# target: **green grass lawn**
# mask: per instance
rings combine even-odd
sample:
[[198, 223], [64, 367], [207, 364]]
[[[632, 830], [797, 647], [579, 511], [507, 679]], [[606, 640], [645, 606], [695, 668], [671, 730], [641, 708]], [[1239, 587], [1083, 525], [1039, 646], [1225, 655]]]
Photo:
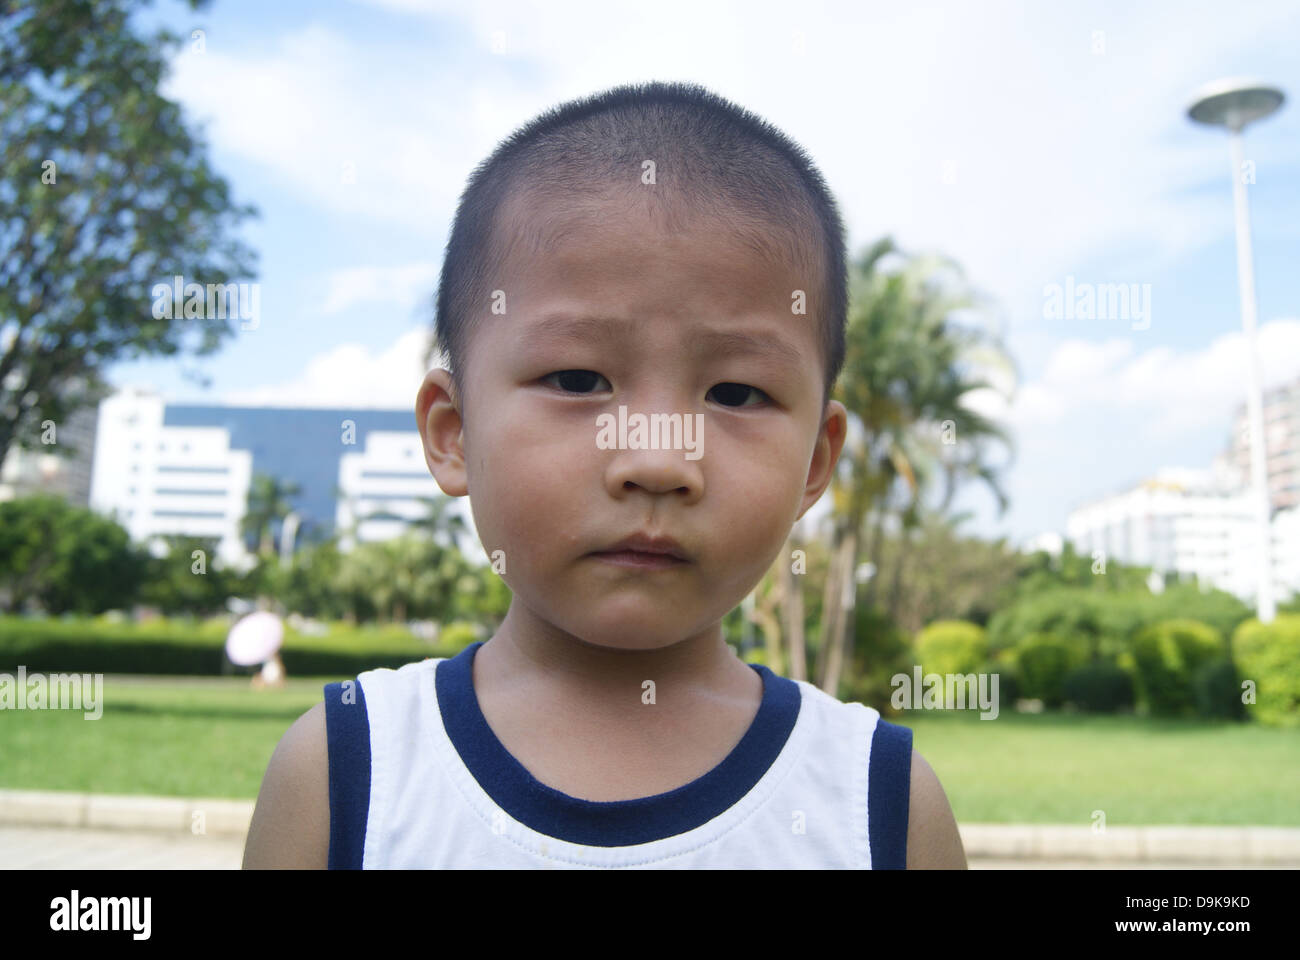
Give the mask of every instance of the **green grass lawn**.
[[[997, 720], [980, 720], [975, 713], [917, 713], [899, 719], [915, 731], [914, 744], [939, 775], [959, 822], [1090, 823], [1093, 810], [1105, 810], [1107, 826], [1167, 824], [1300, 826], [1300, 732], [1229, 724], [1143, 720], [1134, 717], [1002, 714]], [[321, 686], [333, 678], [294, 678], [284, 692], [250, 690], [247, 678], [156, 678], [110, 675], [105, 680], [103, 717], [92, 721], [73, 711], [5, 711], [0, 714], [0, 787], [254, 799], [275, 744], [293, 720], [321, 698]]]
[[0, 715], [0, 787], [130, 794], [255, 798], [268, 762], [277, 742], [294, 720], [323, 696], [323, 684], [337, 678], [292, 678], [284, 691], [254, 691], [247, 677], [186, 678], [108, 675], [103, 682], [103, 715], [98, 719], [86, 719], [81, 712], [68, 710], [6, 711]]
[[1151, 825], [1300, 825], [1300, 731], [1241, 724], [1145, 719], [1135, 717], [1002, 713], [996, 720], [982, 720], [973, 712], [914, 712], [898, 719], [914, 730], [914, 746], [934, 769], [944, 787], [959, 822], [994, 822], [1091, 824], [1094, 810], [1104, 810], [1106, 826]]

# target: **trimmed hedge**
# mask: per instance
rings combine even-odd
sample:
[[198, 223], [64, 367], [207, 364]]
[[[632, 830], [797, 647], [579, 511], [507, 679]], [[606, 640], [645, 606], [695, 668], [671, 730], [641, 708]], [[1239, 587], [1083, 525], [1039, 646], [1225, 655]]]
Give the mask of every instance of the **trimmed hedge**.
[[1083, 647], [1087, 660], [1115, 661], [1130, 648], [1137, 634], [1144, 628], [1174, 619], [1191, 619], [1209, 625], [1225, 637], [1250, 616], [1250, 611], [1238, 598], [1219, 590], [1202, 591], [1192, 584], [1176, 584], [1157, 595], [1134, 591], [1111, 591], [1087, 587], [1057, 587], [1027, 596], [994, 615], [988, 624], [988, 638], [992, 651], [1012, 649], [1032, 634], [1050, 634]]
[[918, 661], [924, 674], [964, 675], [978, 672], [988, 657], [988, 645], [984, 630], [976, 624], [958, 620], [948, 620], [931, 623], [917, 634], [915, 645]]
[[1098, 661], [1074, 669], [1063, 678], [1064, 699], [1085, 712], [1102, 713], [1112, 713], [1135, 706], [1135, 693], [1132, 675], [1114, 663]]
[[[114, 623], [101, 620], [42, 620], [0, 616], [0, 672], [14, 672], [20, 664], [30, 672], [53, 673], [57, 672], [180, 675], [218, 675], [256, 669], [232, 667], [223, 654], [229, 622], [156, 621], [144, 624]], [[351, 627], [335, 624], [324, 637], [304, 636], [286, 626], [281, 655], [288, 675], [353, 676], [366, 670], [385, 667], [394, 669], [423, 658], [452, 656], [477, 637], [471, 624], [449, 624], [433, 645], [417, 638], [401, 627]]]
[[1196, 713], [1200, 717], [1239, 720], [1245, 717], [1239, 673], [1236, 664], [1227, 656], [1203, 663], [1193, 674], [1193, 691]]
[[1266, 726], [1300, 727], [1300, 614], [1278, 614], [1273, 622], [1266, 625], [1253, 618], [1241, 624], [1233, 635], [1231, 643], [1233, 656], [1239, 668], [1241, 681], [1252, 680], [1255, 685], [1256, 703], [1246, 705], [1247, 713]]
[[1132, 644], [1132, 654], [1135, 667], [1135, 680], [1139, 701], [1151, 714], [1161, 716], [1181, 716], [1191, 714], [1196, 706], [1194, 679], [1198, 670], [1207, 663], [1221, 659], [1228, 654], [1221, 634], [1209, 625], [1191, 619], [1173, 619], [1154, 624], [1138, 632]]
[[1045, 707], [1060, 707], [1065, 699], [1065, 678], [1075, 669], [1083, 665], [1087, 653], [1075, 642], [1070, 642], [1051, 634], [1031, 634], [1016, 647], [1011, 658], [1014, 663], [1020, 697], [1042, 700]]

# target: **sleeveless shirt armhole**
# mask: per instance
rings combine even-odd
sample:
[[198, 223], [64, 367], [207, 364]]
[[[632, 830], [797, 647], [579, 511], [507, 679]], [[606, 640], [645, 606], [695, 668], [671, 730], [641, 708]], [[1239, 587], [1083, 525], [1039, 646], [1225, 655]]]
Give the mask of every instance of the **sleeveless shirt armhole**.
[[[361, 869], [369, 808], [371, 771], [370, 730], [363, 690], [358, 680], [325, 684], [324, 689], [327, 733], [330, 822], [328, 869]], [[356, 702], [343, 702], [344, 682], [354, 696]]]
[[873, 869], [905, 869], [910, 791], [910, 777], [913, 733], [910, 728], [878, 719], [872, 739], [868, 772], [869, 842]]

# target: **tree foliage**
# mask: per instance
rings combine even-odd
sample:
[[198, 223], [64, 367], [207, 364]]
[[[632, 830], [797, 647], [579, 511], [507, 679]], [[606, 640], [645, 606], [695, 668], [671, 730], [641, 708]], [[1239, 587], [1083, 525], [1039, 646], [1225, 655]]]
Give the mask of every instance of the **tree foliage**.
[[53, 614], [72, 613], [93, 614], [130, 605], [145, 577], [148, 560], [144, 552], [132, 544], [126, 530], [112, 520], [87, 509], [75, 507], [55, 496], [36, 496], [0, 503], [0, 606], [10, 610], [39, 609]]
[[133, 33], [128, 20], [142, 0], [18, 0], [0, 5], [0, 138], [4, 145], [0, 182], [0, 462], [11, 444], [34, 445], [37, 426], [47, 418], [61, 424], [76, 410], [100, 399], [106, 391], [103, 370], [114, 362], [152, 354], [212, 353], [235, 329], [233, 320], [209, 308], [196, 317], [154, 317], [152, 288], [177, 276], [204, 286], [252, 276], [255, 256], [234, 234], [239, 223], [256, 211], [233, 203], [228, 184], [209, 167], [204, 141], [187, 127], [178, 105], [159, 94], [168, 58], [182, 40], [166, 30], [144, 38]]

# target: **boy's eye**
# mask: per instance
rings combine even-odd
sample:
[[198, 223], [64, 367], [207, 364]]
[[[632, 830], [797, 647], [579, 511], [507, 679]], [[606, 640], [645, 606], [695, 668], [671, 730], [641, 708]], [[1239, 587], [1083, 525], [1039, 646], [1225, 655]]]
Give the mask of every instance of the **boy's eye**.
[[[552, 373], [542, 378], [542, 382], [554, 382], [562, 391], [581, 394], [596, 390], [598, 382], [608, 383], [602, 375], [589, 370], [565, 370]], [[729, 382], [716, 385], [709, 393], [724, 406], [740, 407], [748, 405], [745, 401], [751, 393], [758, 397], [760, 403], [768, 398], [766, 394], [758, 388], [743, 384]]]
[[543, 382], [555, 380], [562, 390], [569, 392], [585, 393], [593, 389], [598, 381], [605, 381], [600, 374], [587, 370], [565, 370], [552, 373], [542, 378]]
[[768, 399], [766, 394], [758, 388], [738, 383], [722, 383], [714, 387], [709, 393], [717, 395], [718, 401], [725, 406], [747, 406], [744, 402], [748, 392], [751, 392], [764, 400]]

